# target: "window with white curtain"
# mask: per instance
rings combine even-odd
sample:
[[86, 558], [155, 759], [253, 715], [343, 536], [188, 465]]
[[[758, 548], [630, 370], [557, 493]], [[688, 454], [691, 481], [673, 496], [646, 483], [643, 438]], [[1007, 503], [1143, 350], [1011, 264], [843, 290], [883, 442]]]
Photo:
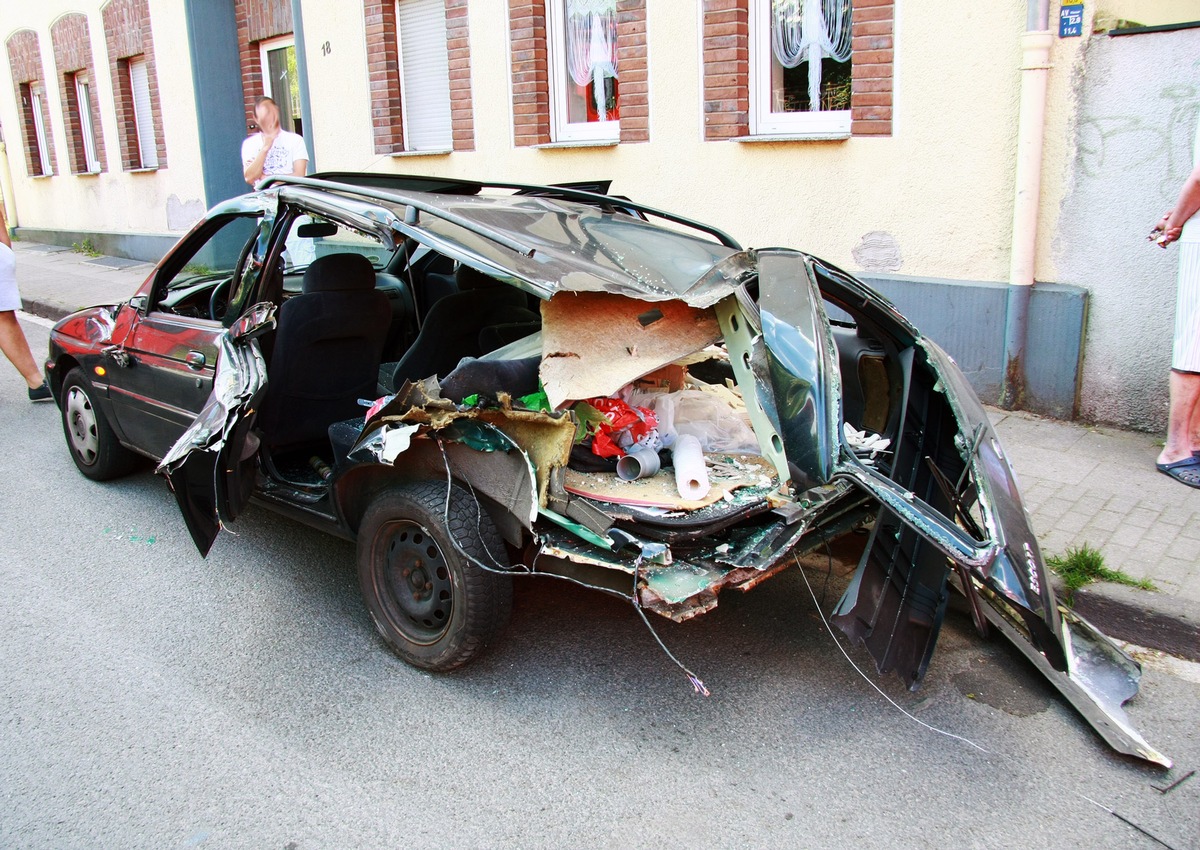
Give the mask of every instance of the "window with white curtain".
[[751, 4], [750, 29], [750, 100], [751, 104], [750, 131], [752, 135], [848, 135], [850, 130], [851, 58], [851, 0], [760, 0]]
[[616, 0], [546, 0], [549, 74], [551, 91], [551, 113], [554, 141], [616, 141], [619, 137], [619, 109]]
[[141, 168], [158, 168], [157, 143], [155, 135], [151, 102], [147, 64], [145, 58], [130, 58], [129, 69], [134, 105], [134, 109]]
[[31, 82], [29, 86], [29, 94], [33, 120], [34, 140], [36, 145], [37, 163], [40, 167], [40, 175], [47, 176], [52, 174], [49, 153], [47, 133], [43, 117], [43, 94], [39, 83]]
[[78, 117], [83, 148], [85, 172], [90, 173], [97, 173], [101, 171], [101, 166], [97, 155], [94, 126], [92, 120], [90, 85], [87, 76], [83, 74], [75, 74], [76, 103], [78, 110]]
[[397, 0], [397, 50], [400, 62], [402, 122], [405, 151], [450, 151], [453, 146], [449, 76], [449, 62], [444, 0]]

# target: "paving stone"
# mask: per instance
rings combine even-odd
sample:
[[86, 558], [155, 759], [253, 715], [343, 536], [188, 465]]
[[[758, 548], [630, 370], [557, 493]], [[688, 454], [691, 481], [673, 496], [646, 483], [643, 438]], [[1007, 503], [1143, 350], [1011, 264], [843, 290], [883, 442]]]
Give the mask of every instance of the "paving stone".
[[1152, 509], [1139, 504], [1139, 506], [1132, 509], [1123, 517], [1123, 523], [1127, 525], [1143, 529], [1152, 527], [1158, 519], [1161, 509]]

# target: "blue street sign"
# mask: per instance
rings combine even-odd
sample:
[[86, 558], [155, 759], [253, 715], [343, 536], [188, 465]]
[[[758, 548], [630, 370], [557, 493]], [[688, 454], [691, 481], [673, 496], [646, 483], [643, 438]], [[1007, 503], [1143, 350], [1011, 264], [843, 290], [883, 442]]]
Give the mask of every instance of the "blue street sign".
[[1083, 14], [1084, 5], [1080, 3], [1060, 6], [1059, 34], [1061, 38], [1082, 36]]

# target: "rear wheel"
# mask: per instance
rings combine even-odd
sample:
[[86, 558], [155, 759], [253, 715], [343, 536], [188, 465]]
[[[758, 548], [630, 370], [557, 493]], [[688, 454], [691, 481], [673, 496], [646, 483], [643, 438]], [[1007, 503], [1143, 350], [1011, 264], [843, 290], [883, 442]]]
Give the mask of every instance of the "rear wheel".
[[465, 665], [499, 634], [510, 618], [512, 597], [512, 578], [485, 569], [479, 562], [495, 568], [504, 568], [505, 546], [486, 512], [462, 488], [451, 486], [448, 509], [446, 504], [447, 488], [444, 483], [426, 482], [387, 489], [379, 495], [367, 510], [358, 533], [358, 568], [362, 596], [380, 634], [394, 652], [410, 664], [427, 670], [446, 671]]
[[61, 392], [61, 416], [65, 436], [73, 461], [81, 473], [91, 479], [99, 481], [111, 479], [131, 472], [138, 456], [121, 445], [104, 415], [95, 404], [94, 391], [79, 368], [74, 368], [66, 375]]

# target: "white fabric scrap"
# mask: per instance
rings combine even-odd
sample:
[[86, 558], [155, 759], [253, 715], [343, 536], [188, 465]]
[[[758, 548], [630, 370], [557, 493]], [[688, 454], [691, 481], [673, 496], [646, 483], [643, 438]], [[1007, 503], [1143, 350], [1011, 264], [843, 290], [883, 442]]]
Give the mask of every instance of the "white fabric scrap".
[[882, 436], [857, 429], [849, 423], [844, 423], [843, 429], [846, 441], [855, 452], [860, 455], [866, 454], [873, 460], [879, 453], [887, 451], [890, 445], [890, 439]]

